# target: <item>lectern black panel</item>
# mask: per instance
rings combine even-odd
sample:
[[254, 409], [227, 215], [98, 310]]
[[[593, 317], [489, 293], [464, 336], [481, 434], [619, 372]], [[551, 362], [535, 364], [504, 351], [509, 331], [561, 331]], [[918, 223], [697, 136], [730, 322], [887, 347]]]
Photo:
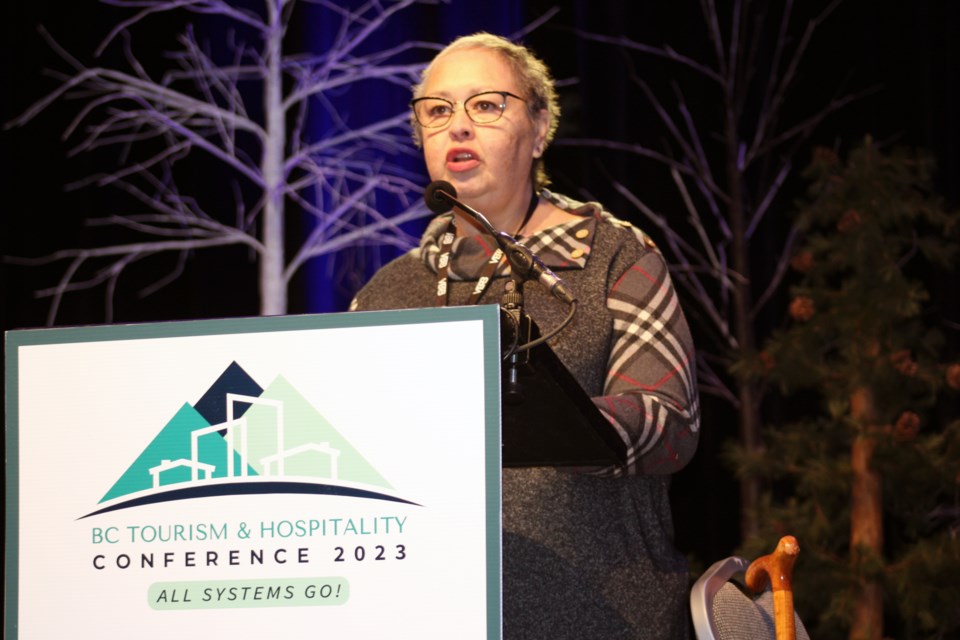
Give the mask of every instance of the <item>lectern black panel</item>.
[[542, 344], [531, 349], [527, 361], [512, 368], [510, 363], [505, 363], [503, 371], [502, 427], [503, 465], [511, 467], [540, 466], [585, 466], [623, 464], [626, 456], [626, 445], [549, 346]]

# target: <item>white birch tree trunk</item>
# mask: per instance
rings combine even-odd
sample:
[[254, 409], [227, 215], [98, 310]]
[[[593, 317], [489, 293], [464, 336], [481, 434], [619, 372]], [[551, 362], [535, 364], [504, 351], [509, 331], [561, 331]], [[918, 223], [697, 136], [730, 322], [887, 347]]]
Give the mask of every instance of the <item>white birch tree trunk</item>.
[[282, 50], [284, 27], [281, 23], [281, 0], [267, 0], [268, 20], [265, 53], [267, 71], [264, 80], [264, 107], [266, 123], [266, 135], [261, 168], [264, 179], [264, 209], [262, 223], [262, 235], [263, 251], [260, 262], [260, 315], [280, 315], [287, 313], [287, 289], [284, 276], [285, 260], [284, 244], [285, 240], [284, 208], [285, 198], [283, 161], [285, 157], [286, 137], [286, 125], [283, 101]]

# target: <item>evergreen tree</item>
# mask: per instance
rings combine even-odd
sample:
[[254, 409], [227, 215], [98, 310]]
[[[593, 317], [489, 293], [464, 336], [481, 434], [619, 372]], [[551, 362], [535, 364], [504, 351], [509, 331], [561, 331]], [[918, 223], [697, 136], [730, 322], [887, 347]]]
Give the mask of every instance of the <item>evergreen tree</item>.
[[843, 162], [830, 150], [818, 150], [807, 174], [813, 183], [797, 220], [805, 239], [791, 263], [799, 278], [792, 292], [787, 323], [740, 372], [780, 385], [786, 414], [800, 418], [768, 429], [764, 451], [756, 455], [742, 450], [734, 455], [742, 474], [765, 479], [768, 489], [760, 507], [761, 535], [746, 543], [744, 554], [753, 557], [783, 533], [797, 536], [802, 550], [795, 577], [797, 609], [817, 638], [881, 639], [885, 635], [901, 638], [945, 638], [960, 633], [960, 435], [960, 420], [955, 409], [960, 381], [960, 365], [947, 353], [923, 276], [948, 265], [957, 247], [957, 216], [947, 212], [931, 190], [932, 161], [920, 154], [904, 151], [882, 152], [869, 138]]

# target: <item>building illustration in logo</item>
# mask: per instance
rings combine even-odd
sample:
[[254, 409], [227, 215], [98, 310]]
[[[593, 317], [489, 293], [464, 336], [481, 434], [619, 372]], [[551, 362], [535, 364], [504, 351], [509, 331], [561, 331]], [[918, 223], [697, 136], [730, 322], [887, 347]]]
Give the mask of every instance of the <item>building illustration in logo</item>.
[[241, 493], [259, 492], [252, 484], [281, 483], [290, 491], [317, 492], [316, 485], [327, 487], [322, 493], [339, 493], [330, 486], [368, 487], [372, 490], [393, 489], [384, 477], [370, 465], [345, 437], [282, 376], [278, 376], [264, 389], [235, 362], [230, 364], [195, 404], [185, 403], [167, 423], [101, 499], [101, 504], [124, 498], [130, 500], [148, 493], [179, 491], [182, 497], [229, 493], [231, 484]]
[[[204, 480], [209, 479], [216, 467], [211, 465], [192, 460], [179, 459], [174, 461], [165, 458], [160, 464], [150, 469], [151, 476], [153, 477], [153, 488], [156, 489], [165, 484], [161, 478], [161, 473], [170, 472], [167, 476], [173, 475], [174, 470], [180, 471], [184, 468], [191, 469], [190, 479], [196, 481], [198, 476], [198, 470], [202, 471]], [[177, 480], [174, 482], [181, 482], [185, 480]]]

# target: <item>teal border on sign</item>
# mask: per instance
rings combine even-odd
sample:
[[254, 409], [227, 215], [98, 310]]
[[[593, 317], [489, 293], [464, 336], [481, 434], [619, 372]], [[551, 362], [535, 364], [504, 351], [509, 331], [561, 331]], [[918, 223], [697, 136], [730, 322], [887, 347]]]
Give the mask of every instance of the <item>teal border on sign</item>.
[[501, 558], [501, 388], [499, 308], [496, 304], [422, 309], [184, 321], [119, 325], [105, 325], [59, 328], [11, 330], [5, 333], [6, 517], [4, 624], [4, 638], [18, 639], [19, 536], [19, 348], [24, 346], [255, 333], [471, 321], [482, 321], [484, 377], [485, 444], [487, 640], [502, 639]]

